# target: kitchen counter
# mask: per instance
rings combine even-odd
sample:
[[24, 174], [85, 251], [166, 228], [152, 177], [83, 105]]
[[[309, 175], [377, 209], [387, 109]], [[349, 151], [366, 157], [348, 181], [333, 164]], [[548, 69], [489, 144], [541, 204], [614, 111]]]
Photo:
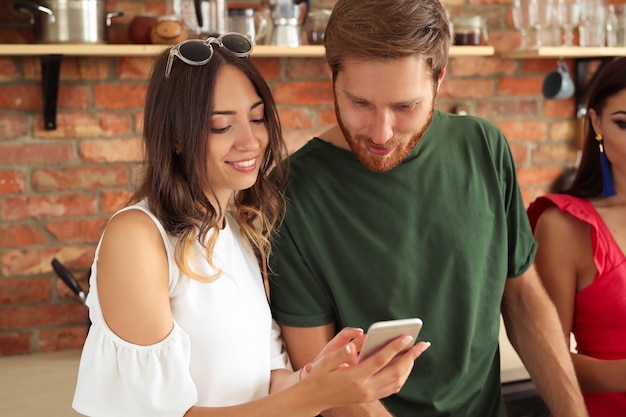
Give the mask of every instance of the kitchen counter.
[[0, 416], [15, 417], [66, 417], [81, 416], [71, 408], [77, 373], [80, 350], [64, 350], [55, 352], [0, 357]]
[[[0, 357], [0, 416], [21, 417], [66, 417], [81, 416], [71, 408], [80, 355], [80, 350], [64, 350], [55, 352]], [[505, 333], [501, 331], [500, 341], [501, 345], [502, 383], [528, 380], [528, 375], [519, 359], [508, 342]]]

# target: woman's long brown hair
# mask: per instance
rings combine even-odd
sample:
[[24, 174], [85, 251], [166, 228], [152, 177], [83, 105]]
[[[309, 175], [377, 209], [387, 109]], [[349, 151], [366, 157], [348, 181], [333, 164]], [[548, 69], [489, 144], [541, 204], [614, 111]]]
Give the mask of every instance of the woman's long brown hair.
[[[281, 217], [286, 170], [282, 160], [286, 154], [276, 107], [269, 87], [249, 58], [236, 57], [227, 50], [214, 45], [213, 58], [204, 66], [190, 66], [175, 58], [168, 79], [164, 77], [169, 51], [165, 51], [156, 58], [148, 86], [145, 106], [143, 136], [145, 161], [138, 187], [130, 202], [146, 199], [149, 207], [163, 225], [168, 234], [176, 238], [176, 260], [180, 269], [189, 276], [203, 281], [215, 279], [218, 274], [206, 278], [194, 272], [188, 261], [191, 250], [196, 241], [206, 248], [208, 262], [214, 266], [211, 254], [221, 225], [216, 223], [226, 211], [231, 212], [259, 258], [261, 254], [268, 256], [271, 251], [271, 236]], [[231, 65], [242, 71], [251, 81], [264, 104], [269, 141], [256, 182], [251, 188], [239, 192], [234, 196], [233, 207], [214, 207], [207, 196], [212, 190], [207, 168], [207, 142], [210, 138], [210, 124], [213, 107], [212, 101], [217, 73], [222, 65]], [[206, 239], [212, 229], [214, 232], [211, 239]], [[271, 169], [272, 181], [267, 177]]]

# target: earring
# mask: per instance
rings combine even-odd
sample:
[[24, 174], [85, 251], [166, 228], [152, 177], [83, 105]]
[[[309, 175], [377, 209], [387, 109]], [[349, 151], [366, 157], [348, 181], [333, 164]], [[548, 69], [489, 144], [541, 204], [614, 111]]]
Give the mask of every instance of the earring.
[[602, 183], [603, 187], [602, 190], [603, 196], [607, 197], [616, 195], [613, 182], [610, 166], [610, 163], [604, 151], [603, 140], [603, 136], [600, 134], [596, 134], [595, 138], [598, 143], [600, 154], [600, 162], [602, 174]]

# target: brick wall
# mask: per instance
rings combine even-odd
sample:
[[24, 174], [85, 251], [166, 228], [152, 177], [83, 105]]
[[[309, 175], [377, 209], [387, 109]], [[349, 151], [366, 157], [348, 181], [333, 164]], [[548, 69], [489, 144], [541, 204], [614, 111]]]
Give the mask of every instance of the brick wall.
[[[142, 107], [151, 58], [124, 57], [114, 58], [84, 57], [63, 57], [58, 104], [57, 130], [43, 129], [39, 58], [33, 57], [0, 57], [0, 355], [7, 355], [82, 347], [88, 321], [86, 309], [54, 274], [49, 263], [55, 256], [71, 269], [85, 288], [95, 245], [107, 218], [129, 197], [140, 158]], [[526, 202], [545, 192], [566, 166], [570, 166], [575, 158], [575, 139], [574, 101], [551, 102], [543, 100], [540, 93], [543, 76], [555, 68], [555, 59], [514, 60], [498, 57], [461, 57], [452, 59], [436, 106], [448, 111], [460, 107], [491, 120], [501, 127], [509, 139], [518, 167], [519, 178]], [[254, 60], [272, 87], [279, 107], [289, 148], [294, 150], [334, 122], [331, 91], [322, 58], [264, 58]], [[511, 27], [508, 0], [451, 0], [446, 3], [453, 14], [465, 7], [489, 17], [491, 40], [498, 50], [510, 50], [517, 46], [520, 37]], [[125, 11], [109, 31], [109, 42], [127, 43], [126, 26], [135, 13], [147, 11], [162, 15], [165, 4], [155, 1], [108, 1], [108, 11]], [[34, 40], [27, 17], [11, 9], [11, 2], [2, 2], [0, 8], [0, 43], [28, 43]]]

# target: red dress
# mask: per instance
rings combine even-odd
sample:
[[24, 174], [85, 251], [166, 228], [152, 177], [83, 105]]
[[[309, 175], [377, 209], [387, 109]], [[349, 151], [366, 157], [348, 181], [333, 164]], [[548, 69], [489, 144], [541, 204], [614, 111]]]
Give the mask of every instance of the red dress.
[[[596, 209], [586, 200], [567, 195], [553, 194], [536, 199], [527, 210], [533, 231], [541, 213], [550, 206], [555, 205], [563, 212], [568, 213], [591, 226], [591, 239], [594, 262], [598, 272], [592, 284], [576, 294], [572, 330], [576, 338], [578, 352], [594, 358], [608, 360], [626, 359], [626, 257], [617, 244]], [[584, 393], [590, 417], [626, 417], [626, 392], [618, 393]]]

